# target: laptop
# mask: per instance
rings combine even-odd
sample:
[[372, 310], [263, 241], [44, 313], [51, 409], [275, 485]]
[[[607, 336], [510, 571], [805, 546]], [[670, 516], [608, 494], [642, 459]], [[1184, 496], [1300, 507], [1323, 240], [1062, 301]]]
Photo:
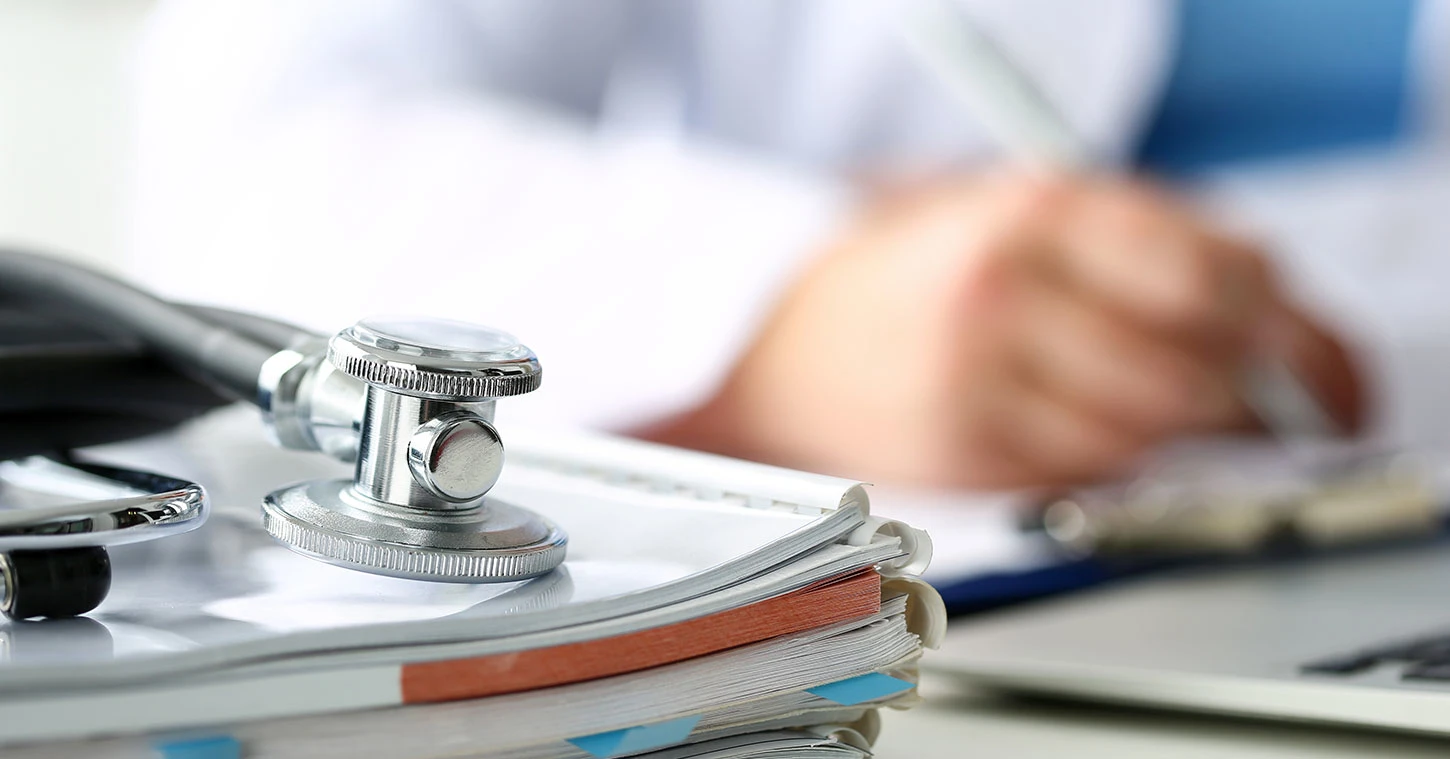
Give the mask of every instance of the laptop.
[[1330, 723], [1450, 735], [1450, 542], [1434, 540], [1389, 550], [1377, 550], [1225, 568], [1186, 570], [1136, 580], [1078, 595], [954, 621], [941, 650], [924, 663], [986, 688], [1029, 694], [1274, 719]]

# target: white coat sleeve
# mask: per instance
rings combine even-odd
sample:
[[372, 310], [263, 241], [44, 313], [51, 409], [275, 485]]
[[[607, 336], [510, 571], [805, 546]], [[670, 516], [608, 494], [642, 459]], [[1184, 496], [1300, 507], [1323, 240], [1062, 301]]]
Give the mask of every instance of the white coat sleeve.
[[[138, 161], [129, 272], [173, 297], [235, 306], [330, 330], [372, 313], [417, 313], [486, 323], [515, 333], [542, 356], [545, 388], [500, 410], [507, 416], [547, 424], [627, 427], [682, 410], [709, 394], [750, 339], [780, 291], [842, 216], [852, 199], [839, 183], [706, 146], [601, 136], [570, 116], [570, 104], [584, 97], [608, 50], [535, 50], [560, 58], [568, 81], [518, 79], [520, 62], [491, 47], [486, 67], [516, 91], [543, 91], [545, 105], [503, 95], [478, 73], [474, 44], [425, 3], [321, 4], [246, 2], [165, 5], [151, 27], [139, 63]], [[494, 41], [505, 47], [538, 31], [521, 22]], [[599, 17], [584, 23], [613, 24], [601, 2]]]

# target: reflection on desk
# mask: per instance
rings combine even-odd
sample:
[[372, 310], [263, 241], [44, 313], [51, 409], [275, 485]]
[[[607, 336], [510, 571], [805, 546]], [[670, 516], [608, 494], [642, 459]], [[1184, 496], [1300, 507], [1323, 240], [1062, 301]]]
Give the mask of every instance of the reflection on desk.
[[1104, 706], [1012, 698], [970, 688], [942, 675], [927, 675], [920, 688], [927, 702], [909, 712], [883, 711], [884, 729], [874, 752], [878, 759], [958, 759], [962, 756], [1023, 759], [1061, 759], [1065, 757], [1129, 759], [1224, 757], [1259, 759], [1362, 757], [1444, 757], [1450, 747], [1444, 739], [1238, 719], [1165, 713]]

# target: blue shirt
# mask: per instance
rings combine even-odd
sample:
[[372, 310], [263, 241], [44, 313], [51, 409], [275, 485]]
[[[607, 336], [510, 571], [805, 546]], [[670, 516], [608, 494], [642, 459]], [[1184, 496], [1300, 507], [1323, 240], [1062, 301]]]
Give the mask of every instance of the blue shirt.
[[1391, 144], [1405, 136], [1408, 121], [1409, 47], [1416, 0], [1180, 0], [1178, 51], [1164, 93], [1139, 149], [1137, 162], [1145, 170], [1168, 175], [1187, 175], [1223, 165], [1337, 149]]

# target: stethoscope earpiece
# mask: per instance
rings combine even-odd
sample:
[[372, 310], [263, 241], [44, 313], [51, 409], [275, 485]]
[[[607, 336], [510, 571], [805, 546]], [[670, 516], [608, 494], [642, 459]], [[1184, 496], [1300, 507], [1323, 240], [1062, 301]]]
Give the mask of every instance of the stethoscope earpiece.
[[89, 613], [103, 602], [110, 590], [112, 576], [110, 559], [106, 548], [98, 546], [44, 550], [22, 550], [0, 555], [0, 612], [12, 619], [53, 618], [74, 617]]
[[32, 492], [110, 494], [114, 497], [0, 511], [0, 612], [12, 619], [79, 616], [97, 608], [111, 588], [111, 561], [106, 547], [149, 540], [190, 531], [203, 525], [210, 511], [204, 490], [195, 483], [152, 473], [88, 463], [33, 457], [23, 460], [0, 463], [0, 479], [8, 488]]

